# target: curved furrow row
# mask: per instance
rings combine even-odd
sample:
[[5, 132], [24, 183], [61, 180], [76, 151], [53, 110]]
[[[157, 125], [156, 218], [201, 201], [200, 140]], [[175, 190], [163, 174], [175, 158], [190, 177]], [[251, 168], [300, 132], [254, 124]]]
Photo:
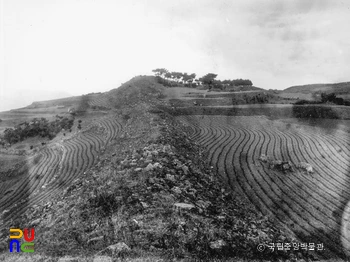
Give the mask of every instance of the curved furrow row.
[[[293, 183], [300, 182], [300, 185], [305, 186], [305, 181], [301, 180], [305, 178], [309, 178], [309, 176], [305, 176], [301, 177], [296, 175], [297, 176], [293, 176]], [[294, 157], [291, 157], [286, 147], [283, 159], [284, 158], [286, 160], [291, 160], [291, 162], [299, 162], [300, 160], [300, 159], [296, 161]], [[270, 153], [275, 156], [275, 159], [281, 158], [278, 156], [282, 155], [283, 156], [282, 152], [278, 152], [280, 151], [279, 148], [281, 147], [279, 147], [275, 149]], [[282, 133], [278, 134], [281, 135], [278, 137], [274, 136], [273, 140], [278, 140], [282, 141], [284, 140], [280, 140], [284, 137], [284, 134]], [[284, 176], [283, 179], [285, 181], [290, 181], [290, 176]], [[311, 186], [307, 189], [313, 191], [313, 187], [312, 188]], [[288, 156], [286, 157], [285, 155], [287, 152]], [[293, 149], [294, 151], [294, 147], [290, 147]], [[320, 194], [323, 196], [324, 194], [325, 193]], [[328, 200], [332, 200], [334, 198], [332, 198]], [[283, 143], [282, 146], [281, 148], [283, 148]], [[308, 193], [310, 193], [309, 190]], [[299, 191], [302, 192], [304, 191]]]
[[[343, 184], [345, 180], [340, 177], [338, 178], [338, 174], [346, 173], [348, 168], [348, 164], [350, 157], [345, 156], [335, 149], [335, 145], [336, 145], [335, 141], [331, 141], [330, 139], [318, 137], [317, 135], [312, 135], [305, 133], [298, 134], [303, 137], [310, 148], [313, 154], [317, 154], [316, 159], [321, 159], [320, 164], [324, 164], [324, 168], [335, 170], [334, 174], [334, 178], [338, 183]], [[347, 144], [342, 144], [345, 146]]]
[[[7, 219], [13, 218], [18, 212], [22, 212], [29, 206], [40, 202], [55, 194], [67, 186], [79, 175], [85, 171], [95, 163], [100, 150], [104, 146], [119, 134], [122, 125], [116, 120], [104, 119], [100, 121], [106, 132], [103, 137], [87, 130], [72, 138], [64, 140], [59, 146], [60, 150], [58, 154], [56, 147], [48, 145], [46, 149], [41, 152], [42, 156], [38, 164], [31, 167], [26, 176], [22, 178], [16, 186], [16, 191], [12, 196], [11, 201], [5, 201], [2, 199], [0, 203], [0, 210], [4, 210], [10, 208], [16, 212], [11, 212]], [[36, 180], [38, 174], [43, 176]], [[46, 189], [41, 188], [45, 185]], [[88, 126], [93, 126], [93, 124]]]
[[230, 131], [226, 128], [222, 128], [218, 129], [221, 130], [221, 136], [219, 141], [216, 141], [213, 145], [209, 145], [207, 146], [209, 153], [209, 162], [216, 167], [216, 170], [218, 170], [218, 162], [217, 160], [221, 158], [223, 153], [223, 148], [231, 141], [229, 140], [234, 140], [237, 138], [235, 137], [231, 137]]
[[[242, 132], [236, 131], [236, 133], [235, 137], [239, 138], [237, 139], [232, 139], [231, 142], [226, 144], [223, 150], [224, 151], [232, 152], [232, 156], [237, 155], [236, 152], [234, 152], [233, 148], [239, 149], [241, 147], [243, 151], [243, 149], [242, 145], [246, 145], [248, 142], [247, 137], [246, 135], [242, 135]], [[259, 188], [255, 188], [248, 182], [244, 181], [244, 176], [242, 177], [237, 177], [242, 179], [234, 179], [234, 182], [237, 186], [237, 181], [239, 185], [240, 185], [244, 192], [248, 192], [247, 196], [256, 203], [259, 197], [254, 194], [255, 191], [259, 191], [260, 189]], [[235, 172], [236, 174], [241, 172], [238, 167], [243, 165], [232, 165], [232, 158], [228, 157], [226, 157], [230, 154], [226, 152], [224, 152], [223, 156], [226, 156], [225, 161], [226, 163], [223, 165], [218, 165], [220, 166], [224, 166], [225, 168], [224, 172], [231, 175]], [[269, 204], [269, 199], [265, 199], [265, 202], [258, 201], [262, 210], [267, 210], [266, 208], [270, 205], [265, 203], [268, 202]], [[223, 159], [221, 157], [219, 160]], [[238, 136], [237, 134], [238, 132], [239, 134]], [[235, 169], [234, 171], [232, 170]]]
[[191, 137], [190, 138], [194, 140], [198, 141], [201, 140], [199, 139], [208, 135], [208, 130], [204, 129], [200, 129], [201, 123], [193, 122], [188, 122], [192, 124], [190, 125], [195, 127], [195, 130], [199, 131], [197, 132]]
[[[310, 196], [303, 201], [298, 201], [307, 207], [306, 208], [311, 210], [311, 215], [310, 219], [316, 219], [321, 222], [325, 225], [331, 230], [335, 230], [340, 227], [340, 220], [339, 216], [334, 216], [334, 213], [338, 211], [344, 204], [345, 206], [346, 201], [342, 202], [339, 194], [335, 199], [334, 196], [328, 197], [325, 194], [325, 190], [321, 189], [314, 184], [313, 186], [311, 183], [309, 188], [305, 188], [305, 181], [300, 181], [300, 183], [293, 187], [295, 188], [294, 193], [300, 195], [303, 193]], [[289, 185], [292, 184], [287, 182], [292, 180], [287, 177], [281, 182], [285, 185]], [[297, 176], [292, 176], [293, 180], [292, 182], [294, 183]], [[335, 236], [331, 233], [330, 236], [332, 238]], [[275, 178], [279, 178], [276, 175]], [[308, 177], [307, 175], [303, 177]], [[289, 190], [284, 190], [287, 192]], [[336, 241], [337, 239], [333, 240]], [[316, 229], [319, 230], [319, 228]]]
[[[296, 164], [301, 161], [304, 161], [309, 162], [313, 159], [317, 160], [317, 156], [314, 156], [312, 151], [309, 151], [308, 153], [308, 157], [307, 155], [305, 159], [305, 151], [302, 149], [306, 149], [304, 147], [305, 141], [301, 141], [301, 138], [298, 136], [292, 133], [285, 132], [281, 132], [277, 129], [273, 131], [280, 134], [280, 137], [284, 137], [285, 134], [288, 133], [287, 139], [289, 139], [291, 141], [289, 145], [292, 145], [288, 148], [292, 148], [291, 149], [293, 153], [296, 149], [299, 152], [295, 153], [295, 157], [298, 159], [296, 161], [295, 158], [288, 158], [295, 164]], [[332, 172], [332, 170], [330, 170], [327, 172]], [[294, 139], [290, 139], [291, 138], [290, 137], [294, 138]], [[318, 165], [320, 164], [316, 164], [316, 166]]]
[[[48, 148], [47, 152], [48, 152], [50, 156], [50, 160], [43, 162], [47, 165], [41, 164], [42, 168], [38, 170], [38, 173], [30, 172], [29, 171], [28, 179], [29, 177], [28, 185], [30, 185], [30, 188], [28, 188], [30, 194], [32, 194], [36, 189], [41, 187], [53, 178], [54, 174], [54, 170], [52, 170], [52, 167], [56, 165], [60, 158], [60, 155], [56, 153], [54, 149], [50, 148]], [[39, 175], [38, 179], [35, 178]], [[31, 180], [35, 179], [35, 181], [34, 182]]]
[[[245, 166], [245, 177], [247, 180], [251, 180], [255, 182], [255, 186], [262, 189], [265, 195], [265, 197], [270, 199], [274, 206], [279, 206], [278, 210], [273, 208], [272, 207], [271, 211], [278, 219], [285, 224], [289, 225], [299, 221], [303, 221], [304, 232], [314, 225], [309, 225], [308, 221], [303, 213], [306, 210], [301, 206], [293, 206], [294, 200], [291, 196], [287, 195], [286, 189], [282, 185], [278, 185], [274, 179], [272, 172], [265, 172], [261, 173], [259, 169], [255, 168], [255, 157], [256, 159], [260, 156], [254, 153], [255, 149], [259, 144], [259, 140], [254, 132], [249, 131], [242, 129], [245, 134], [250, 137], [250, 142], [247, 147], [242, 149], [245, 153], [246, 151], [244, 161], [242, 161], [243, 166]], [[277, 140], [270, 139], [268, 140], [263, 140], [268, 142], [267, 151], [274, 150], [280, 146]], [[253, 158], [249, 159], [252, 154]]]
[[200, 123], [196, 120], [194, 119], [190, 116], [186, 116], [184, 117], [180, 117], [179, 119], [181, 122], [186, 124], [187, 126], [191, 126], [196, 131], [190, 136], [188, 136], [192, 139], [198, 141], [198, 137], [200, 137], [203, 132], [203, 131], [200, 127]]
[[212, 137], [212, 135], [213, 135], [211, 130], [202, 128], [199, 127], [200, 132], [198, 133], [197, 133], [196, 137], [195, 137], [191, 139], [195, 139], [197, 142], [202, 143], [204, 142], [202, 141], [206, 141]]
[[245, 133], [245, 136], [249, 138], [243, 146], [239, 155], [235, 155], [235, 159], [239, 159], [240, 163], [240, 167], [242, 172], [237, 172], [244, 174], [241, 178], [243, 185], [244, 182], [249, 183], [253, 180], [252, 188], [254, 188], [254, 192], [260, 191], [260, 193], [256, 196], [261, 198], [263, 195], [267, 201], [271, 201], [272, 206], [279, 207], [278, 209], [274, 208], [271, 209], [272, 213], [281, 221], [285, 223], [292, 217], [295, 222], [303, 227], [303, 231], [311, 233], [313, 229], [318, 228], [320, 224], [318, 224], [313, 221], [309, 222], [307, 216], [303, 213], [307, 211], [307, 209], [301, 205], [294, 205], [293, 208], [287, 203], [299, 203], [293, 201], [293, 199], [287, 197], [281, 188], [278, 187], [273, 181], [269, 181], [267, 176], [265, 174], [261, 174], [258, 169], [253, 171], [254, 165], [250, 164], [247, 158], [251, 150], [253, 142], [258, 143], [258, 140], [254, 138], [256, 137], [249, 135], [253, 133], [240, 130]]
[[[2, 199], [0, 208], [3, 210], [11, 207], [14, 203], [18, 203], [28, 198], [30, 194], [33, 194], [37, 188], [43, 185], [42, 181], [47, 179], [51, 176], [50, 172], [49, 174], [43, 173], [47, 166], [53, 164], [55, 159], [59, 159], [59, 155], [52, 153], [50, 148], [47, 148], [41, 152], [42, 156], [39, 163], [28, 170], [28, 174], [21, 178], [15, 186], [16, 188], [14, 194], [10, 195], [12, 201], [8, 201], [8, 199]], [[36, 176], [40, 174], [40, 178]]]
[[[50, 191], [47, 195], [47, 191], [43, 191], [43, 189], [39, 188], [37, 188], [34, 192], [33, 194], [29, 195], [21, 201], [19, 200], [21, 204], [17, 206], [14, 207], [13, 203], [15, 202], [10, 203], [14, 210], [11, 213], [7, 218], [8, 219], [9, 219], [13, 218], [16, 214], [24, 212], [28, 206], [35, 204], [38, 204], [41, 200], [45, 200], [46, 198], [47, 197], [54, 193], [54, 191]], [[70, 145], [66, 142], [65, 148], [67, 152], [64, 153], [61, 162], [64, 162], [67, 156], [71, 157], [70, 153], [71, 151], [70, 149], [69, 151]], [[59, 170], [57, 171], [61, 171], [63, 170]], [[28, 180], [27, 183], [28, 185]]]
[[[290, 134], [287, 136], [285, 136], [285, 133], [280, 133], [277, 131], [275, 132], [267, 132], [270, 134], [274, 136], [275, 138], [273, 139], [283, 138], [288, 139], [289, 137], [291, 147], [290, 147], [286, 150], [288, 153], [288, 158], [285, 158], [285, 160], [290, 160], [292, 163], [297, 164], [297, 163], [302, 161], [306, 161], [310, 163], [310, 158], [305, 158], [304, 155], [305, 155], [302, 151], [298, 151], [299, 148], [303, 148], [299, 144], [298, 139], [294, 134]], [[315, 185], [315, 178], [313, 177], [317, 176], [317, 180], [322, 182], [323, 184], [323, 188], [326, 189], [328, 185], [323, 183], [323, 179], [320, 179], [320, 175], [319, 174], [315, 172], [316, 173], [311, 176], [300, 176], [300, 173], [293, 174], [293, 181], [298, 182], [298, 180], [302, 180], [301, 185], [305, 186], [308, 182], [314, 185]], [[273, 151], [271, 152], [273, 153], [271, 154], [275, 154], [275, 160], [279, 158], [275, 153], [277, 152]], [[279, 133], [277, 137], [276, 137], [275, 133]], [[333, 197], [337, 197], [335, 193], [334, 193]], [[331, 187], [334, 188], [334, 185]], [[311, 187], [315, 188], [315, 186]], [[315, 189], [319, 190], [319, 188]]]
[[[212, 149], [212, 147], [220, 143], [222, 139], [226, 139], [225, 134], [226, 133], [222, 132], [222, 129], [213, 129], [209, 127], [210, 128], [205, 128], [210, 131], [208, 132], [209, 136], [206, 137], [206, 139], [199, 142], [206, 145], [208, 149]], [[212, 151], [210, 150], [208, 150], [209, 154], [209, 160], [211, 159]]]
[[105, 107], [109, 108], [107, 107], [112, 107], [111, 102], [110, 104], [108, 97], [109, 99], [109, 97], [103, 94], [91, 101], [89, 101], [89, 105], [92, 106], [101, 106]]
[[[209, 130], [207, 133], [209, 136], [206, 137], [206, 139], [201, 141], [202, 144], [205, 144], [208, 149], [208, 154], [209, 152], [208, 159], [210, 164], [216, 168], [214, 169], [218, 169], [218, 163], [216, 160], [221, 153], [221, 152], [220, 148], [224, 145], [223, 144], [227, 143], [230, 138], [230, 137], [227, 133], [227, 132], [226, 128], [216, 128], [214, 129], [209, 126], [208, 128], [205, 123], [204, 123], [198, 128]], [[226, 175], [224, 177], [227, 181], [227, 177]]]
[[[308, 131], [310, 132], [305, 132], [305, 134], [311, 134], [321, 138], [321, 140], [332, 141], [332, 145], [337, 145], [338, 149], [341, 149], [347, 152], [347, 157], [350, 157], [350, 139], [349, 134], [343, 131], [339, 130], [334, 131], [330, 132], [312, 132], [312, 130]], [[295, 132], [301, 133], [301, 131], [297, 129], [294, 129]]]
[[[301, 232], [312, 235], [322, 242], [334, 242], [333, 251], [340, 240], [339, 234], [340, 220], [339, 216], [334, 216], [346, 203], [349, 198], [347, 177], [349, 170], [349, 144], [345, 143], [344, 137], [336, 137], [320, 132], [313, 133], [288, 131], [283, 132], [274, 126], [262, 125], [259, 118], [242, 117], [230, 119], [222, 117], [211, 117], [212, 123], [208, 124], [207, 118], [201, 122], [190, 119], [178, 118], [195, 130], [191, 134], [191, 138], [207, 147], [209, 154], [209, 162], [223, 175], [228, 176], [228, 180], [243, 190], [249, 199], [254, 203], [265, 213], [273, 214], [276, 218], [296, 232]], [[315, 174], [307, 175], [300, 171], [286, 174], [269, 169], [257, 159], [262, 154], [266, 154], [271, 156], [275, 159], [289, 160], [293, 163], [306, 162], [315, 167]]]
[[[297, 172], [292, 174], [286, 174], [283, 178], [286, 184], [290, 185], [298, 190], [297, 191], [303, 194], [307, 195], [312, 194], [314, 190], [318, 195], [320, 195], [324, 198], [320, 204], [322, 205], [326, 204], [327, 205], [333, 206], [338, 204], [338, 201], [334, 201], [334, 199], [338, 199], [339, 195], [334, 192], [329, 193], [329, 188], [327, 185], [318, 183], [319, 179], [315, 180], [314, 176], [304, 175], [303, 172]], [[291, 136], [287, 136], [283, 133], [279, 133], [280, 137], [282, 140], [282, 148], [283, 150], [282, 155], [285, 160], [289, 160], [293, 163], [297, 163], [300, 162], [300, 159], [297, 159], [298, 155], [295, 151], [295, 146], [289, 147], [288, 148], [288, 144], [292, 144], [292, 142], [288, 142]], [[320, 191], [323, 194], [319, 194]]]
[[[311, 183], [315, 183], [321, 186], [325, 189], [327, 189], [326, 192], [331, 192], [338, 201], [338, 197], [336, 194], [343, 189], [343, 182], [338, 181], [337, 177], [337, 173], [332, 168], [332, 163], [327, 160], [325, 164], [321, 156], [323, 154], [329, 154], [326, 152], [319, 152], [320, 154], [318, 158], [314, 153], [318, 150], [312, 145], [314, 145], [313, 141], [315, 141], [314, 137], [309, 137], [309, 139], [305, 139], [301, 140], [298, 135], [290, 133], [286, 133], [287, 137], [295, 138], [298, 143], [298, 147], [292, 147], [297, 149], [301, 150], [296, 153], [305, 158], [300, 161], [306, 161], [312, 164], [315, 168], [315, 173], [312, 177]], [[309, 144], [309, 151], [305, 150], [305, 147], [300, 145], [304, 145]], [[311, 176], [306, 176], [306, 179], [309, 180]], [[346, 172], [346, 169], [340, 172]], [[317, 179], [313, 178], [317, 176]], [[319, 142], [318, 138], [316, 141]], [[332, 177], [332, 179], [328, 178]]]
[[117, 133], [115, 128], [113, 128], [113, 122], [110, 120], [104, 119], [101, 123], [105, 128], [106, 132], [107, 130], [106, 142], [104, 143], [108, 144], [112, 138], [113, 139], [116, 135], [116, 133]]
[[[45, 189], [39, 192], [35, 195], [30, 196], [29, 201], [27, 204], [28, 206], [33, 204], [37, 204], [54, 195], [61, 189], [72, 182], [80, 172], [80, 170], [75, 168], [69, 168], [69, 162], [66, 160], [70, 160], [73, 159], [77, 157], [78, 148], [72, 142], [72, 140], [68, 140], [65, 144], [65, 149], [66, 147], [67, 152], [64, 159], [63, 160], [65, 168], [63, 169], [61, 174], [58, 175], [58, 179], [52, 184], [50, 185]], [[27, 207], [23, 207], [24, 209]]]
[[[16, 185], [11, 186], [16, 190], [13, 193], [2, 199], [1, 198], [0, 205], [0, 210], [4, 210], [9, 207], [11, 203], [10, 199], [14, 201], [18, 199], [24, 198], [28, 194], [29, 178], [28, 176], [24, 176], [26, 177], [20, 179], [16, 184]], [[44, 161], [48, 161], [48, 154], [45, 152], [48, 150], [45, 150], [39, 153], [43, 156], [40, 158]], [[35, 170], [41, 167], [42, 166], [34, 166], [34, 170]]]
[[[247, 157], [253, 153], [251, 147], [251, 143], [246, 151], [246, 169], [250, 171], [245, 173], [247, 177], [251, 176], [251, 179], [254, 179], [258, 187], [265, 188], [265, 192], [267, 193], [267, 197], [271, 199], [279, 208], [277, 213], [274, 208], [272, 210], [275, 214], [281, 216], [281, 220], [288, 224], [286, 222], [292, 218], [295, 221], [304, 228], [304, 232], [311, 233], [321, 228], [327, 230], [332, 229], [329, 222], [325, 224], [321, 221], [325, 221], [322, 219], [320, 220], [314, 217], [312, 213], [309, 210], [309, 206], [295, 195], [291, 194], [291, 192], [286, 189], [283, 184], [281, 186], [273, 179], [277, 176], [269, 176], [265, 173], [258, 169], [254, 169], [254, 164], [249, 164], [249, 160]], [[278, 141], [276, 141], [275, 145], [275, 149], [279, 146]], [[323, 236], [322, 239], [323, 241], [327, 239], [327, 236]], [[253, 137], [254, 133], [248, 131], [247, 134], [252, 134]], [[254, 137], [253, 140], [258, 141]], [[284, 213], [284, 215], [280, 215]]]
[[106, 143], [107, 144], [113, 139], [117, 137], [119, 134], [121, 130], [121, 125], [116, 119], [112, 119], [108, 118], [103, 121], [104, 126], [105, 124], [106, 129], [108, 132]]
[[[293, 177], [299, 187], [293, 187], [293, 184], [291, 185], [285, 175], [277, 174], [271, 170], [266, 170], [263, 165], [264, 174], [265, 172], [266, 183], [268, 183], [277, 185], [284, 194], [284, 197], [289, 197], [287, 203], [302, 203], [300, 206], [303, 210], [304, 213], [308, 213], [313, 208], [312, 204], [310, 207], [309, 200], [313, 198], [311, 194], [313, 190], [311, 188], [311, 192], [308, 190], [301, 190], [300, 186], [304, 186], [301, 180], [299, 184], [298, 177], [296, 176]], [[276, 160], [281, 154], [282, 156], [281, 147], [282, 139], [274, 134], [273, 133], [271, 139], [278, 142], [272, 150], [273, 155]], [[316, 219], [318, 223], [325, 221], [324, 218], [328, 219], [328, 223], [330, 221], [336, 222], [333, 218], [330, 212], [319, 212], [319, 217], [315, 217], [311, 212], [308, 217]], [[327, 199], [317, 193], [316, 197], [316, 201], [322, 200], [318, 201], [318, 206], [321, 206], [327, 203]], [[252, 161], [254, 164], [255, 158], [259, 158], [258, 154], [253, 157]], [[279, 176], [284, 176], [282, 180]], [[254, 168], [254, 165], [251, 165], [252, 169]], [[334, 205], [328, 202], [330, 206]]]
[[[310, 143], [306, 140], [308, 139], [303, 139], [300, 134], [296, 135], [296, 134], [286, 132], [289, 137], [295, 138], [295, 139], [298, 144], [297, 149], [300, 153], [301, 161], [311, 163], [314, 168], [315, 173], [318, 177], [319, 178], [323, 178], [323, 179], [319, 181], [325, 181], [330, 184], [333, 189], [342, 190], [343, 183], [341, 181], [340, 183], [334, 178], [338, 176], [337, 175], [336, 171], [332, 168], [332, 163], [328, 162], [326, 166], [324, 163], [323, 158], [319, 159], [316, 158], [313, 154], [314, 154], [313, 150], [306, 150], [308, 149], [304, 146]], [[322, 153], [328, 155], [327, 151]], [[332, 179], [330, 181], [329, 178], [331, 175]], [[310, 139], [313, 140], [313, 138]], [[343, 171], [346, 172], [346, 170]]]
[[[319, 162], [314, 164], [317, 166], [322, 166], [324, 167], [320, 169], [328, 169], [327, 172], [331, 172], [336, 176], [337, 171], [338, 172], [342, 172], [345, 170], [339, 170], [337, 166], [333, 164], [335, 160], [336, 161], [338, 160], [333, 158], [332, 154], [329, 153], [328, 150], [322, 150], [322, 152], [319, 151], [318, 146], [313, 143], [316, 135], [312, 134], [314, 135], [312, 137], [308, 137], [301, 133], [298, 134], [295, 134], [301, 141], [303, 145], [302, 149], [304, 153], [302, 154], [313, 161], [314, 159]], [[327, 144], [327, 141], [323, 141], [320, 138], [317, 142], [319, 145], [323, 144]], [[321, 154], [328, 155], [322, 159], [322, 158]]]

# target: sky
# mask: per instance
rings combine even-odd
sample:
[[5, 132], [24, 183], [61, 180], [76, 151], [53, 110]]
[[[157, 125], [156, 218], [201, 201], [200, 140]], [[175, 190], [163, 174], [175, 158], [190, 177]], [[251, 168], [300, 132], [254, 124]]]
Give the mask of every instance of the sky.
[[0, 0], [0, 111], [22, 107], [37, 101], [111, 90], [137, 75], [151, 75], [153, 69], [162, 67], [172, 71], [195, 73], [200, 77], [208, 73], [217, 73], [219, 80], [240, 78], [250, 79], [255, 86], [267, 89], [282, 89], [295, 85], [318, 83], [330, 83], [350, 81], [350, 35], [349, 31], [350, 19], [350, 1], [330, 0], [178, 0], [171, 1], [160, 0]]

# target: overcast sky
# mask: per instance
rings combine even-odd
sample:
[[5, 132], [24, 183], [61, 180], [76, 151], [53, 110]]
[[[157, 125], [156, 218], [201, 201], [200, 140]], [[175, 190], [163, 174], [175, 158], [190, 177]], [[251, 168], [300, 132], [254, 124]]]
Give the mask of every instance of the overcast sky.
[[111, 90], [136, 75], [145, 74], [149, 75], [154, 68], [163, 67], [173, 71], [197, 73], [198, 77], [210, 72], [218, 74], [218, 79], [233, 78], [247, 78], [252, 80], [255, 85], [267, 89], [272, 88], [283, 89], [293, 85], [332, 82], [350, 81], [350, 1], [326, 0], [178, 0], [169, 1], [143, 0], [0, 0], [0, 111], [25, 106], [34, 101]]

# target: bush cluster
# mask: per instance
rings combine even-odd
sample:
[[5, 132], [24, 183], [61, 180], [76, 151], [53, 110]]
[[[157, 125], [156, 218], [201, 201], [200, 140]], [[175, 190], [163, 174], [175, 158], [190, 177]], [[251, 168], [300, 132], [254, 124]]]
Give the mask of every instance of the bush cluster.
[[335, 93], [328, 93], [330, 94], [325, 93], [321, 93], [321, 102], [324, 103], [330, 102], [335, 104], [340, 105], [350, 106], [350, 101], [345, 100], [342, 98], [338, 97], [337, 98]]
[[38, 136], [44, 137], [48, 137], [49, 139], [53, 139], [56, 135], [59, 132], [63, 129], [69, 129], [72, 127], [74, 120], [73, 118], [69, 118], [56, 115], [55, 121], [50, 122], [44, 118], [39, 118], [41, 119], [35, 118], [31, 120], [33, 121], [28, 122], [24, 122], [15, 126], [14, 128], [9, 128], [5, 129], [3, 138], [5, 142], [12, 144], [25, 140], [26, 138]]
[[338, 105], [341, 105], [350, 106], [350, 101], [348, 101], [342, 98], [338, 97], [337, 97], [335, 93], [321, 93], [321, 100], [315, 101], [310, 101], [302, 99], [294, 103], [297, 105], [312, 104], [323, 104], [330, 103]]

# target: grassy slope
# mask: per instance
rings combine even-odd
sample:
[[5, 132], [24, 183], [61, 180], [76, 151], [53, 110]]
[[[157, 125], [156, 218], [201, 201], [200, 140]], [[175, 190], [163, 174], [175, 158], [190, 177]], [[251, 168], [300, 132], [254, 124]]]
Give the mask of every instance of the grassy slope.
[[[276, 259], [304, 257], [309, 254], [276, 252], [258, 252], [256, 248], [258, 243], [292, 241], [292, 238], [262, 215], [242, 196], [233, 194], [229, 189], [217, 179], [218, 175], [212, 172], [205, 160], [205, 150], [187, 139], [182, 129], [173, 118], [161, 109], [166, 107], [168, 102], [162, 100], [164, 88], [155, 82], [153, 77], [137, 77], [126, 83], [121, 88], [108, 92], [111, 99], [118, 107], [113, 116], [120, 119], [124, 127], [122, 134], [100, 157], [100, 161], [83, 176], [79, 178], [64, 192], [55, 198], [31, 208], [22, 218], [12, 222], [9, 226], [30, 227], [36, 224], [36, 254], [40, 254], [42, 259], [49, 255], [54, 262], [58, 259], [53, 257], [68, 255], [81, 257], [80, 262], [85, 254], [91, 257], [97, 253], [108, 253], [105, 247], [122, 241], [133, 249], [117, 256], [125, 256], [135, 260], [138, 258], [156, 260], [160, 255], [164, 258], [201, 258], [206, 260], [217, 257], [231, 257], [233, 261], [245, 259]], [[7, 255], [6, 245], [8, 232], [3, 232], [3, 258], [8, 261], [14, 259]], [[181, 202], [194, 205], [190, 210], [175, 208], [173, 204]], [[103, 235], [102, 245], [95, 244], [90, 240]]]

